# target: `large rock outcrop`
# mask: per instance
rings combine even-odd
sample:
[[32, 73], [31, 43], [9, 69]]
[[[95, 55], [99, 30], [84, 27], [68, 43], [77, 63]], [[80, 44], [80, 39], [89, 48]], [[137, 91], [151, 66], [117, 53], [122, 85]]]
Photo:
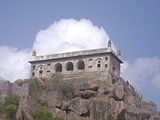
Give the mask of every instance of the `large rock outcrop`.
[[[157, 110], [155, 104], [146, 102], [143, 102], [141, 97], [128, 82], [125, 81], [121, 78], [115, 78], [113, 83], [113, 78], [110, 74], [102, 78], [91, 78], [89, 79], [81, 77], [79, 78], [73, 78], [67, 79], [63, 78], [63, 80], [54, 80], [47, 78], [37, 78], [33, 79], [32, 84], [29, 83], [28, 85], [26, 81], [17, 81], [13, 84], [9, 83], [3, 83], [7, 88], [2, 87], [0, 93], [7, 94], [11, 91], [16, 94], [21, 93], [19, 94], [21, 97], [19, 107], [17, 111], [16, 118], [18, 120], [33, 120], [32, 113], [38, 104], [37, 100], [47, 101], [47, 105], [48, 109], [52, 112], [54, 116], [58, 117], [62, 117], [67, 120], [160, 120], [160, 114]], [[20, 92], [23, 87], [25, 88], [26, 92]], [[1, 99], [0, 104], [3, 104], [2, 101]]]

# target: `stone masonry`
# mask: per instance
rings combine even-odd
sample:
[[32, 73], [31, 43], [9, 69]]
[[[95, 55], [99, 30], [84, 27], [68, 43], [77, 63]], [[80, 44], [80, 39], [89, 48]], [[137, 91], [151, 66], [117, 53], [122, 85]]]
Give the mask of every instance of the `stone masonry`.
[[81, 73], [94, 73], [99, 71], [104, 72], [106, 72], [106, 74], [112, 74], [113, 76], [120, 77], [120, 65], [122, 62], [120, 58], [120, 51], [115, 52], [112, 50], [111, 41], [108, 42], [108, 47], [106, 48], [90, 50], [81, 51], [64, 53], [58, 54], [49, 55], [41, 56], [36, 56], [36, 51], [34, 50], [32, 54], [32, 60], [28, 62], [32, 63], [31, 64], [31, 77], [46, 77], [56, 72], [62, 72], [64, 76], [65, 75], [75, 75]]

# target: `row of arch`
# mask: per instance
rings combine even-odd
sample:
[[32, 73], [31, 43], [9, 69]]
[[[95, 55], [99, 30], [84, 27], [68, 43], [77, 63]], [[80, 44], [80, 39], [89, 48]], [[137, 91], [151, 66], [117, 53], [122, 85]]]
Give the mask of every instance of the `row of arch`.
[[[85, 69], [85, 65], [83, 60], [80, 60], [79, 62], [78, 60], [77, 67], [79, 70]], [[74, 70], [74, 66], [72, 62], [68, 62], [66, 65], [66, 69], [67, 71], [71, 71]], [[62, 64], [61, 63], [57, 63], [55, 66], [55, 72], [62, 72]]]
[[[45, 75], [45, 71], [44, 67], [45, 66], [41, 65], [36, 69], [36, 76], [41, 76]], [[95, 65], [97, 70], [102, 70], [102, 60], [103, 59], [99, 58], [98, 59], [97, 58], [95, 62], [94, 66]], [[75, 65], [71, 62], [67, 62], [65, 65], [66, 72], [67, 71], [73, 71], [75, 68], [74, 69]], [[78, 61], [76, 66], [78, 70], [82, 70], [86, 68], [84, 67], [86, 67], [84, 61], [82, 60], [80, 60]], [[56, 63], [54, 66], [55, 73], [56, 72], [62, 72], [64, 68], [63, 68], [61, 63]], [[92, 68], [93, 64], [92, 63], [93, 59], [89, 59], [89, 63], [87, 64], [88, 68]], [[33, 78], [35, 76], [35, 72], [33, 71], [32, 74]], [[105, 64], [105, 68], [107, 68], [107, 64]], [[51, 71], [49, 70], [46, 71], [48, 73]], [[32, 67], [34, 67], [33, 70], [34, 70], [35, 68], [35, 66]], [[52, 64], [47, 64], [50, 65]]]

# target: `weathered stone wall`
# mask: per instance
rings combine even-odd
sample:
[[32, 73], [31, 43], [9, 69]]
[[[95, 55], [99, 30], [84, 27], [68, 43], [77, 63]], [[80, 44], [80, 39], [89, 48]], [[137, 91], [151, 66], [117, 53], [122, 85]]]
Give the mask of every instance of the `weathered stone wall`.
[[7, 95], [11, 93], [12, 91], [12, 84], [8, 81], [1, 81], [0, 84], [0, 95]]
[[29, 85], [26, 83], [20, 82], [16, 83], [18, 82], [11, 83], [8, 81], [2, 81], [4, 82], [0, 82], [0, 94], [1, 96], [5, 96], [9, 94], [13, 94], [11, 93], [21, 96], [30, 94], [29, 93]]
[[16, 84], [18, 83], [13, 83], [12, 86], [12, 93], [20, 96], [27, 95], [29, 94], [29, 87], [28, 83]]
[[119, 61], [112, 56], [109, 57], [109, 63], [110, 61], [109, 66], [110, 64], [109, 69], [109, 73], [114, 75], [118, 77], [120, 76], [120, 66]]
[[[39, 73], [39, 67], [42, 67], [43, 73], [41, 76], [42, 77], [44, 77], [56, 72], [55, 70], [55, 66], [58, 62], [59, 63], [62, 65], [62, 73], [67, 74], [77, 73], [81, 72], [85, 72], [100, 71], [105, 71], [107, 72], [109, 68], [109, 62], [108, 57], [110, 56], [102, 56], [96, 57], [98, 56], [92, 56], [94, 57], [85, 58], [81, 57], [83, 58], [69, 59], [68, 61], [68, 59], [57, 61], [48, 62], [48, 61], [40, 63], [34, 64], [32, 64], [32, 75], [34, 72], [35, 76], [35, 77], [39, 77], [40, 76]], [[81, 61], [79, 60], [84, 61], [85, 67], [84, 69], [79, 70], [78, 67], [78, 62]], [[69, 71], [67, 71], [66, 64], [69, 62], [73, 63], [73, 70]], [[97, 67], [98, 64], [100, 64], [100, 67]], [[33, 66], [35, 67], [33, 70]], [[101, 61], [100, 62], [100, 63], [97, 62]], [[118, 67], [117, 69], [119, 69]]]

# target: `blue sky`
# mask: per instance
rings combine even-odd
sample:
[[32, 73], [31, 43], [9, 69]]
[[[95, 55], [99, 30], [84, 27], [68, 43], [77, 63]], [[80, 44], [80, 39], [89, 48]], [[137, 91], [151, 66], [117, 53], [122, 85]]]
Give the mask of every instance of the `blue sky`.
[[14, 46], [20, 48], [31, 48], [37, 32], [41, 29], [45, 28], [56, 20], [63, 18], [73, 18], [78, 19], [85, 18], [91, 20], [95, 24], [104, 28], [110, 36], [110, 37], [121, 51], [122, 50], [126, 60], [132, 60], [137, 57], [146, 56], [144, 57], [153, 56], [160, 56], [159, 52], [160, 36], [160, 6], [159, 8], [160, 2], [159, 0], [141, 0], [131, 1], [125, 0], [121, 1], [111, 0], [98, 1], [89, 0], [85, 1], [83, 0], [79, 1], [71, 0], [66, 1], [64, 0], [47, 0], [43, 1], [33, 0], [24, 1], [16, 0], [12, 1], [6, 0], [0, 2], [0, 16], [1, 20], [0, 25], [0, 44], [5, 45], [9, 45]]
[[[160, 0], [123, 0], [119, 1], [115, 0], [100, 0], [102, 1], [94, 0], [82, 0], [78, 1], [72, 0], [34, 0], [20, 1], [22, 0], [0, 0], [0, 46], [7, 46], [16, 48], [19, 50], [28, 49], [32, 49], [37, 34], [40, 30], [45, 29], [56, 21], [66, 18], [73, 18], [77, 20], [84, 18], [90, 20], [95, 26], [103, 27], [116, 47], [122, 51], [122, 56], [123, 60], [127, 61], [128, 65], [129, 66], [127, 70], [132, 72], [128, 75], [124, 75], [128, 80], [134, 78], [139, 80], [130, 80], [144, 96], [144, 99], [151, 101], [151, 100], [157, 103], [160, 110], [160, 94], [159, 96], [160, 88], [160, 78], [158, 74], [160, 73], [160, 52], [159, 54], [160, 48]], [[157, 84], [158, 87], [155, 87], [155, 84], [150, 84], [150, 80]], [[138, 77], [145, 75], [147, 77]], [[150, 66], [152, 68], [150, 71]], [[139, 71], [136, 69], [140, 69]], [[129, 76], [133, 76], [132, 78]]]

